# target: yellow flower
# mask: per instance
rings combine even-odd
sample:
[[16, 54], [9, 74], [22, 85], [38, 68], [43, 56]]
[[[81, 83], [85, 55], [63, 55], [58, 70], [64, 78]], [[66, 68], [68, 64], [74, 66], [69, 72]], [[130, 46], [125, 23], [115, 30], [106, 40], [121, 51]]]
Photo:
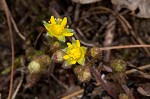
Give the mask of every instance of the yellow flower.
[[63, 56], [63, 57], [66, 61], [65, 66], [68, 66], [76, 63], [76, 62], [80, 64], [80, 65], [84, 65], [85, 59], [86, 48], [82, 46], [80, 46], [80, 41], [78, 40], [76, 40], [72, 42], [72, 45], [71, 43], [67, 43], [68, 46], [65, 50], [66, 55]]
[[51, 16], [51, 18], [49, 22], [48, 23], [44, 21], [44, 25], [48, 32], [48, 33], [51, 37], [55, 37], [59, 40], [65, 42], [65, 36], [72, 36], [74, 31], [72, 29], [68, 29], [68, 27], [66, 27], [67, 22], [67, 18], [65, 17], [63, 20], [58, 18], [57, 19], [53, 17], [55, 16]]

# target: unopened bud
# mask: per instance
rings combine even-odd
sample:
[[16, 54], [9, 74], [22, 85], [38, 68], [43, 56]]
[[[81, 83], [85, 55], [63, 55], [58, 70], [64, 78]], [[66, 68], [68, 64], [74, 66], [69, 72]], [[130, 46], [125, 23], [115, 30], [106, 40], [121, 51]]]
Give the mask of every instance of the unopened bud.
[[35, 73], [28, 75], [26, 78], [27, 82], [25, 86], [25, 88], [28, 88], [33, 86], [34, 85], [40, 80], [41, 74], [33, 74]]
[[127, 95], [123, 93], [120, 93], [119, 95], [119, 99], [129, 99]]
[[38, 73], [40, 70], [40, 63], [35, 61], [31, 61], [28, 66], [28, 69], [30, 74], [34, 73]]
[[55, 42], [51, 44], [50, 51], [55, 52], [55, 51], [60, 49], [61, 47], [60, 43], [59, 42]]
[[77, 75], [78, 74], [82, 72], [83, 71], [83, 67], [84, 69], [85, 67], [81, 65], [76, 66], [74, 69], [73, 69], [75, 74]]
[[91, 79], [91, 75], [90, 68], [87, 66], [82, 66], [80, 65], [74, 68], [74, 72], [77, 76], [80, 81], [83, 82], [89, 81]]
[[113, 60], [112, 60], [110, 65], [114, 71], [120, 73], [120, 72], [124, 72], [126, 69], [126, 64], [124, 60], [120, 59], [115, 59]]
[[97, 47], [93, 47], [92, 49], [91, 47], [90, 53], [91, 51], [91, 55], [92, 57], [96, 57], [100, 55], [101, 54], [101, 50]]
[[63, 56], [66, 54], [61, 50], [56, 51], [52, 56], [51, 59], [55, 62], [60, 63], [64, 61]]
[[49, 56], [45, 55], [39, 55], [41, 56], [37, 56], [29, 63], [28, 68], [30, 74], [35, 73], [40, 73], [45, 71], [45, 69], [46, 71], [49, 64], [50, 64], [50, 60]]
[[43, 73], [47, 70], [48, 66], [49, 65], [51, 60], [50, 60], [49, 56], [45, 55], [41, 55], [34, 57], [34, 59], [30, 62], [28, 66], [29, 74], [27, 77], [27, 82], [26, 86], [27, 88], [32, 86], [38, 81], [39, 81], [40, 78]]

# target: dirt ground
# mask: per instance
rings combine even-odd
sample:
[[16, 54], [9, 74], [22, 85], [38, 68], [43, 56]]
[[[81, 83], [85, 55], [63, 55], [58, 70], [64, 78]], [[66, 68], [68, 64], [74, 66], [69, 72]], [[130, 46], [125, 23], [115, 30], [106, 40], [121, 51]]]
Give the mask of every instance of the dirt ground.
[[[134, 15], [129, 6], [127, 7], [120, 8], [111, 2], [116, 0], [93, 0], [93, 2], [85, 3], [80, 2], [76, 3], [77, 0], [16, 0], [6, 0], [7, 7], [3, 5], [5, 0], [2, 0], [0, 8], [0, 77], [0, 99], [6, 99], [8, 96], [10, 88], [10, 83], [12, 76], [11, 72], [12, 62], [12, 54], [11, 37], [9, 23], [10, 22], [11, 24], [14, 48], [14, 73], [12, 89], [12, 94], [10, 99], [150, 99], [150, 50], [149, 46], [150, 42], [150, 19], [141, 17]], [[95, 76], [97, 72], [92, 72], [91, 68], [91, 79], [87, 81], [83, 82], [78, 79], [78, 76], [74, 74], [73, 68], [69, 69], [63, 69], [60, 63], [56, 64], [55, 63], [55, 67], [49, 66], [46, 71], [39, 76], [30, 75], [27, 67], [32, 60], [34, 56], [43, 54], [43, 53], [51, 57], [50, 44], [46, 36], [47, 31], [43, 25], [43, 21], [49, 21], [51, 16], [55, 16], [57, 18], [62, 18], [67, 17], [67, 25], [75, 31], [74, 38], [80, 40], [82, 46], [84, 46], [90, 49], [94, 47], [103, 48], [113, 46], [124, 46], [126, 47], [120, 48], [115, 48], [111, 50], [105, 50], [100, 52], [98, 59], [94, 60], [91, 57], [85, 58], [91, 62], [94, 66], [93, 70], [97, 70], [100, 74], [99, 76]], [[124, 71], [120, 73], [114, 72], [111, 66], [114, 59], [122, 60], [126, 65], [126, 66]], [[135, 9], [135, 14], [139, 12], [139, 9]], [[104, 83], [99, 80], [99, 78], [103, 78]], [[137, 45], [135, 49], [130, 47], [136, 45]], [[9, 19], [5, 16], [8, 14], [10, 16]], [[108, 87], [112, 92], [112, 94], [109, 93]], [[113, 95], [117, 95], [117, 98], [113, 97]], [[71, 41], [68, 38], [67, 41]], [[131, 45], [132, 46], [126, 46], [127, 45]], [[107, 84], [107, 87], [104, 85]]]

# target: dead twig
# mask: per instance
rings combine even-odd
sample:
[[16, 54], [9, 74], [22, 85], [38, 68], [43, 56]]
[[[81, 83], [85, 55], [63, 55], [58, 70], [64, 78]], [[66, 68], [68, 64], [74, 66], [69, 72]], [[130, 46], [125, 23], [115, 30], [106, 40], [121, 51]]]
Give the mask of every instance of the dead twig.
[[126, 45], [122, 46], [118, 46], [106, 47], [102, 47], [98, 49], [102, 51], [103, 50], [107, 50], [120, 49], [133, 48], [139, 48], [144, 47], [142, 48], [146, 47], [150, 47], [150, 45]]
[[11, 21], [17, 34], [19, 35], [21, 39], [25, 41], [26, 39], [21, 33], [18, 28], [15, 22], [15, 21], [12, 16], [10, 10], [9, 12]]
[[[104, 46], [110, 46], [112, 44], [114, 37], [114, 33], [116, 21], [115, 19], [113, 20], [107, 25], [107, 29], [105, 33], [106, 34], [105, 37], [105, 41], [103, 43]], [[105, 50], [105, 56], [104, 54], [105, 58], [105, 62], [106, 61], [110, 60], [111, 50], [107, 50], [106, 52]]]
[[84, 89], [81, 89], [77, 91], [64, 97], [60, 99], [70, 99], [75, 96], [83, 93], [84, 91]]
[[43, 32], [43, 29], [38, 35], [34, 43], [34, 47], [36, 47], [36, 45], [39, 39]]
[[2, 0], [2, 5], [6, 14], [8, 24], [11, 41], [11, 45], [12, 55], [12, 61], [11, 66], [12, 64], [11, 69], [11, 75], [10, 86], [9, 90], [8, 99], [11, 99], [12, 91], [13, 83], [14, 69], [14, 47], [13, 34], [10, 20], [10, 16], [9, 9], [8, 8], [5, 0]]
[[74, 37], [75, 35], [75, 38], [80, 40], [81, 44], [85, 45], [86, 46], [92, 47], [96, 45], [95, 44], [89, 43], [87, 43], [81, 39], [80, 38], [76, 32], [75, 31]]
[[[133, 30], [131, 26], [127, 20], [120, 14], [117, 14], [118, 21], [119, 19], [121, 23], [122, 20], [124, 24], [127, 28], [127, 31], [134, 37], [139, 44], [144, 44], [144, 43], [139, 36], [137, 36], [135, 32]], [[145, 52], [150, 56], [150, 53], [148, 49], [146, 48], [144, 48]]]
[[[25, 41], [26, 39], [21, 33], [18, 28], [14, 19], [6, 3], [4, 11], [6, 8], [7, 10], [7, 12], [10, 18], [10, 22], [11, 21], [16, 32], [21, 39]], [[3, 2], [2, 0], [2, 5], [4, 5]]]
[[75, 12], [73, 13], [75, 13], [74, 17], [74, 21], [77, 21], [79, 17], [79, 14], [80, 4], [76, 4]]
[[[115, 12], [108, 8], [104, 7], [96, 7], [90, 10], [92, 11], [99, 10], [103, 10], [107, 12], [108, 13], [113, 13], [111, 14], [117, 17], [117, 18], [120, 22], [123, 28], [127, 34], [127, 35], [131, 34], [138, 43], [142, 45], [143, 44], [145, 44], [141, 39], [140, 37], [136, 35], [137, 34], [133, 31], [132, 27], [126, 19], [120, 14]], [[145, 51], [150, 57], [150, 53], [148, 49], [146, 48], [144, 48]], [[102, 13], [100, 11], [97, 13]]]
[[67, 85], [66, 85], [59, 80], [52, 74], [51, 73], [51, 77], [60, 85], [66, 89], [69, 89]]
[[128, 96], [129, 99], [134, 99], [134, 97], [132, 93], [128, 87], [126, 86], [128, 85], [121, 85], [125, 92]]
[[[150, 68], [150, 64], [146, 64], [148, 65], [139, 66], [138, 69], [141, 70], [145, 69]], [[126, 74], [130, 74], [135, 72], [139, 70], [135, 69], [132, 69], [127, 71], [126, 70]]]
[[58, 18], [61, 18], [60, 14], [52, 7], [51, 6], [52, 15], [53, 15]]
[[21, 75], [19, 83], [14, 93], [15, 94], [13, 94], [11, 99], [15, 99], [16, 96], [22, 84], [24, 76], [24, 74], [25, 73], [21, 72]]
[[114, 20], [115, 19], [111, 19], [106, 22], [102, 24], [102, 25], [98, 30], [95, 35], [95, 37], [93, 37], [93, 40], [96, 41], [97, 40], [99, 36], [102, 31], [103, 30], [107, 27], [110, 22]]
[[[81, 28], [76, 27], [76, 30], [78, 34], [75, 35], [78, 35], [79, 34], [85, 42], [87, 40], [84, 34], [80, 29]], [[76, 32], [75, 31], [75, 33], [76, 33]]]

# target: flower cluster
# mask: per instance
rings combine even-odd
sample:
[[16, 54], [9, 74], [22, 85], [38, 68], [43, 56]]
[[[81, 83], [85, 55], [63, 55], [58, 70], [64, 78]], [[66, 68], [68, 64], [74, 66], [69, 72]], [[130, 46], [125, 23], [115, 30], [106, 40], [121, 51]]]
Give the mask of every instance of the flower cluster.
[[[74, 72], [77, 76], [80, 81], [86, 81], [90, 80], [91, 76], [90, 68], [89, 66], [85, 66], [85, 60], [86, 50], [87, 48], [83, 46], [80, 45], [80, 41], [73, 38], [72, 39], [72, 43], [69, 42], [65, 43], [65, 39], [66, 35], [68, 37], [73, 36], [74, 32], [73, 30], [68, 28], [68, 26], [66, 26], [67, 22], [67, 18], [66, 17], [62, 19], [57, 18], [57, 19], [52, 16], [49, 22], [48, 23], [44, 21], [44, 25], [47, 30], [48, 33], [50, 37], [54, 37], [58, 39], [58, 40], [62, 42], [53, 42], [51, 45], [50, 49], [53, 54], [51, 58], [52, 61], [56, 63], [62, 63], [63, 68], [69, 68], [73, 65], [75, 64], [78, 65], [74, 67]], [[67, 45], [68, 46], [64, 48], [63, 45]]]
[[54, 37], [55, 37], [60, 41], [65, 42], [65, 36], [73, 36], [74, 32], [73, 34], [74, 31], [73, 30], [68, 28], [69, 27], [66, 27], [67, 22], [67, 18], [65, 17], [63, 20], [58, 18], [57, 19], [53, 17], [55, 16], [51, 16], [51, 18], [49, 22], [48, 23], [44, 21], [44, 25], [48, 32], [49, 36]]
[[[66, 27], [67, 22], [67, 18], [65, 16], [63, 19], [57, 18], [57, 19], [53, 17], [55, 16], [51, 16], [51, 18], [49, 22], [48, 23], [44, 21], [44, 25], [47, 30], [47, 31], [49, 35], [49, 36], [57, 38], [60, 41], [65, 42], [65, 36], [73, 36], [74, 33], [72, 32], [74, 32], [73, 29], [69, 29], [67, 25]], [[64, 54], [65, 53], [63, 57], [62, 57], [65, 61], [65, 66], [69, 66], [77, 63], [81, 65], [84, 65], [85, 59], [86, 47], [80, 46], [80, 41], [78, 40], [74, 40], [73, 39], [72, 44], [68, 42], [67, 44], [68, 46], [67, 48], [63, 49]], [[60, 53], [55, 53], [53, 56], [53, 58], [57, 57], [57, 59], [58, 59], [57, 55], [57, 54], [61, 54]], [[60, 55], [58, 55], [58, 56], [62, 56]]]

